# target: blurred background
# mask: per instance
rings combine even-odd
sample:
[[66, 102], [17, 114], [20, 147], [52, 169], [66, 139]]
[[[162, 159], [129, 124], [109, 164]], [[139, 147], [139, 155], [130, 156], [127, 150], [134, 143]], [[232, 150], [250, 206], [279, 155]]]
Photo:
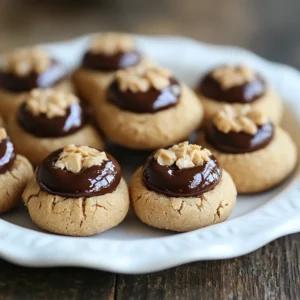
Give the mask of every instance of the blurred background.
[[17, 46], [21, 46], [29, 44], [67, 39], [91, 32], [114, 30], [147, 34], [166, 34], [183, 35], [207, 42], [221, 44], [229, 44], [247, 48], [266, 58], [292, 65], [300, 69], [300, 40], [299, 36], [300, 26], [300, 0], [294, 0], [157, 0], [59, 0], [0, 0], [0, 53]]

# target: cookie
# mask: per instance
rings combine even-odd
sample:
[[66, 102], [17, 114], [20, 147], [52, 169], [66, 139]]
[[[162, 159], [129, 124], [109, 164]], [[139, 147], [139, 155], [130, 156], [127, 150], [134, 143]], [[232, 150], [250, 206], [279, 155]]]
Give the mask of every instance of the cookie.
[[136, 48], [135, 41], [130, 35], [109, 32], [100, 35], [96, 35], [93, 37], [89, 48], [83, 57], [81, 66], [73, 73], [73, 80], [79, 94], [83, 98], [92, 104], [97, 105], [103, 100], [105, 88], [110, 84], [114, 77], [116, 71], [130, 67], [147, 64], [147, 60], [144, 59], [141, 54]]
[[127, 185], [121, 176], [121, 170], [119, 165], [115, 159], [107, 153], [85, 146], [68, 145], [62, 149], [57, 150], [48, 156], [37, 168], [36, 174], [27, 186], [23, 194], [23, 198], [33, 222], [43, 229], [47, 231], [64, 235], [79, 236], [87, 236], [96, 234], [107, 230], [118, 225], [126, 217], [129, 207], [129, 197]]
[[33, 175], [33, 170], [31, 165], [27, 159], [21, 155], [17, 155], [15, 154], [13, 145], [4, 128], [0, 128], [0, 213], [6, 212], [15, 207], [21, 203], [21, 196], [24, 189], [28, 181]]
[[236, 202], [236, 188], [230, 176], [225, 170], [221, 168], [218, 162], [211, 154], [209, 150], [201, 148], [201, 146], [188, 144], [188, 142], [184, 142], [167, 149], [160, 149], [149, 157], [145, 165], [137, 170], [131, 179], [130, 188], [131, 203], [138, 218], [143, 222], [151, 226], [158, 228], [181, 232], [190, 231], [225, 221], [230, 214]]
[[137, 149], [153, 149], [163, 147], [186, 139], [201, 123], [203, 112], [201, 104], [194, 93], [184, 84], [176, 80], [172, 75], [170, 71], [154, 66], [146, 68], [130, 68], [118, 72], [115, 79], [107, 89], [105, 100], [96, 109], [96, 119], [100, 127], [108, 138], [114, 142], [128, 148]]
[[222, 66], [213, 70], [204, 76], [199, 85], [195, 90], [203, 105], [204, 111], [204, 126], [208, 124], [211, 118], [226, 104], [239, 104], [243, 105], [248, 104], [252, 106], [256, 110], [260, 111], [268, 117], [272, 122], [276, 124], [280, 123], [282, 117], [283, 109], [281, 98], [277, 94], [258, 74], [248, 67], [243, 65], [241, 66]]
[[1, 81], [0, 88], [0, 111], [4, 118], [7, 118], [15, 113], [20, 104], [26, 99], [28, 92], [34, 88], [46, 88], [51, 87], [68, 92], [75, 92], [74, 88], [70, 79], [66, 79], [67, 71], [66, 67], [52, 58], [44, 51], [37, 47], [33, 47], [29, 48], [16, 49], [4, 55], [3, 62], [0, 72]]
[[249, 106], [243, 106], [243, 108], [227, 106], [216, 115], [211, 121], [210, 126], [206, 129], [205, 134], [201, 134], [198, 142], [208, 148], [232, 177], [239, 193], [253, 193], [265, 191], [277, 185], [289, 176], [294, 169], [297, 163], [297, 150], [295, 145], [289, 134], [282, 129], [277, 125], [275, 125], [265, 116], [259, 111], [255, 110]]
[[19, 108], [17, 114], [9, 119], [7, 125], [7, 129], [12, 137], [17, 152], [26, 156], [35, 166], [39, 163], [50, 153], [55, 150], [71, 143], [89, 145], [96, 148], [102, 149], [104, 145], [103, 139], [99, 135], [96, 129], [89, 124], [79, 100], [75, 95], [51, 89], [34, 89], [29, 93], [27, 98]]

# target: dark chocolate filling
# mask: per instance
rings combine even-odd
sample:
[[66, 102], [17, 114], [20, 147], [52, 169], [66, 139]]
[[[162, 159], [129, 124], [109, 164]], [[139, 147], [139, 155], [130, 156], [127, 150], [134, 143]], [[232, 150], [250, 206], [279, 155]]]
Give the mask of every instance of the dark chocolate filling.
[[208, 73], [204, 78], [199, 85], [199, 90], [205, 97], [213, 99], [217, 101], [225, 102], [230, 103], [250, 103], [256, 100], [262, 96], [265, 92], [265, 84], [262, 78], [260, 78], [257, 74], [255, 80], [244, 84], [235, 86], [227, 89], [224, 89], [219, 82], [212, 77], [212, 73]]
[[10, 138], [7, 137], [7, 138], [0, 141], [0, 174], [2, 174], [9, 170], [13, 164], [15, 159], [14, 147], [10, 139]]
[[59, 116], [51, 118], [48, 118], [45, 114], [41, 114], [36, 116], [31, 113], [27, 108], [25, 102], [19, 108], [17, 116], [17, 120], [22, 128], [31, 134], [36, 136], [45, 138], [48, 137], [61, 137], [72, 134], [82, 128], [86, 124], [87, 120], [85, 112], [80, 104], [72, 104], [67, 110], [65, 116]]
[[85, 54], [83, 58], [82, 65], [85, 68], [105, 72], [111, 72], [130, 67], [137, 65], [141, 60], [142, 58], [140, 53], [136, 51], [125, 52], [125, 53], [121, 52], [113, 55], [97, 54], [92, 53], [88, 51]]
[[107, 93], [108, 100], [117, 106], [121, 109], [126, 110], [137, 113], [153, 113], [173, 106], [177, 104], [179, 100], [181, 92], [181, 87], [177, 80], [171, 77], [170, 81], [170, 85], [160, 91], [154, 88], [149, 89], [147, 92], [133, 92], [129, 90], [124, 92], [120, 90], [118, 81], [113, 82], [108, 89]]
[[219, 130], [212, 124], [206, 129], [205, 136], [207, 142], [214, 147], [219, 150], [223, 152], [236, 154], [239, 153], [244, 153], [256, 151], [265, 147], [269, 144], [273, 137], [274, 133], [274, 128], [273, 124], [269, 122], [259, 127], [257, 132], [254, 136], [243, 132], [238, 133], [230, 131], [229, 133], [225, 133]]
[[193, 168], [179, 169], [176, 165], [168, 166], [161, 166], [151, 154], [143, 168], [143, 180], [148, 189], [153, 190], [171, 197], [191, 197], [200, 195], [213, 189], [220, 181], [222, 173], [222, 169], [214, 156], [207, 162], [200, 166], [194, 167]]
[[46, 159], [44, 159], [38, 168], [36, 173], [37, 181], [41, 189], [48, 193], [61, 196], [73, 198], [98, 196], [113, 192], [117, 187], [121, 179], [121, 169], [117, 161], [110, 155], [106, 153], [108, 160], [103, 162], [100, 166], [94, 166], [82, 170], [78, 173], [74, 173], [63, 169], [58, 169], [54, 167], [54, 165], [63, 149], [60, 149], [50, 154]]
[[19, 76], [13, 73], [9, 73], [0, 71], [0, 88], [11, 91], [16, 93], [29, 91], [35, 88], [46, 88], [50, 87], [54, 85], [60, 81], [67, 75], [65, 66], [55, 61], [53, 61], [49, 69], [44, 72], [40, 74], [33, 72], [25, 76]]

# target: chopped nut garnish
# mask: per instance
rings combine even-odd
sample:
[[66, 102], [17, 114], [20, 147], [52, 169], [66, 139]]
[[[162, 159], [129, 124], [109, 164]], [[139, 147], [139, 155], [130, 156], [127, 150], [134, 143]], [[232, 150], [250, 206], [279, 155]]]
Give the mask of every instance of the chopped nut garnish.
[[158, 90], [162, 90], [170, 84], [170, 78], [172, 74], [169, 70], [161, 68], [156, 66], [146, 67], [139, 66], [137, 67], [133, 67], [125, 70], [121, 70], [116, 73], [116, 78], [119, 84], [121, 91], [125, 92], [125, 91], [129, 90], [134, 93], [139, 92], [147, 92], [150, 88], [154, 88]]
[[174, 164], [180, 169], [189, 168], [202, 165], [210, 159], [211, 153], [209, 150], [198, 145], [191, 144], [187, 141], [175, 145], [170, 148], [166, 149], [160, 149], [155, 153], [154, 157], [160, 165], [165, 166], [170, 166]]
[[92, 40], [90, 47], [90, 52], [95, 54], [99, 54], [112, 55], [119, 53], [125, 53], [134, 50], [135, 46], [134, 40], [133, 39], [130, 35], [119, 33], [108, 32], [100, 35], [95, 36]]
[[232, 87], [244, 84], [253, 81], [255, 78], [255, 72], [247, 66], [242, 65], [240, 66], [230, 66], [226, 65], [216, 69], [212, 72], [212, 77], [220, 83], [223, 89], [228, 89]]
[[65, 116], [68, 108], [73, 104], [79, 103], [79, 99], [74, 94], [61, 91], [53, 89], [35, 89], [30, 92], [26, 101], [26, 107], [32, 114], [36, 116], [41, 114], [45, 114], [49, 118], [60, 116]]
[[16, 49], [4, 55], [2, 68], [4, 72], [9, 72], [19, 76], [25, 76], [33, 72], [35, 72], [38, 74], [42, 73], [48, 69], [51, 64], [51, 59], [47, 53], [38, 47], [36, 46], [34, 47], [22, 48]]
[[258, 129], [258, 127], [263, 125], [268, 122], [268, 118], [258, 110], [252, 109], [250, 105], [225, 105], [223, 109], [218, 112], [212, 119], [213, 124], [221, 131], [225, 133], [231, 132], [244, 132], [253, 135], [255, 135]]
[[61, 169], [65, 169], [68, 171], [75, 173], [79, 173], [83, 169], [89, 168], [96, 165], [100, 166], [103, 162], [108, 160], [105, 152], [86, 146], [78, 146], [71, 144], [72, 145], [65, 146], [58, 159], [54, 165], [55, 168]]
[[7, 137], [7, 133], [5, 129], [4, 128], [0, 128], [0, 141], [5, 140]]

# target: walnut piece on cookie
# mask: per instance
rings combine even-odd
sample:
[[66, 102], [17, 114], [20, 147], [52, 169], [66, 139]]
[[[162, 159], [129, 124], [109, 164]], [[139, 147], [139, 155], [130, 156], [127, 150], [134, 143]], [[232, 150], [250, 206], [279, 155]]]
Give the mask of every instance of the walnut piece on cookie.
[[155, 153], [154, 157], [160, 165], [165, 166], [170, 166], [174, 164], [180, 169], [190, 168], [202, 165], [210, 159], [211, 152], [207, 149], [195, 144], [190, 144], [186, 141], [179, 144], [177, 144], [167, 149], [160, 149]]
[[56, 168], [61, 169], [65, 169], [68, 171], [75, 173], [79, 173], [83, 169], [91, 167], [96, 165], [100, 166], [103, 162], [108, 160], [105, 152], [86, 146], [77, 146], [73, 144], [65, 146], [54, 166]]
[[35, 47], [20, 48], [12, 51], [4, 55], [2, 68], [4, 72], [9, 72], [14, 74], [18, 76], [26, 76], [33, 72], [38, 74], [42, 73], [48, 69], [51, 64], [51, 59], [47, 53], [37, 46], [33, 46]]
[[0, 130], [0, 143], [3, 139], [4, 141], [7, 137], [7, 133], [5, 129], [6, 128], [1, 127]]
[[239, 66], [234, 66], [226, 65], [216, 69], [212, 72], [212, 77], [220, 83], [223, 89], [228, 89], [232, 87], [244, 84], [253, 81], [255, 78], [255, 73], [252, 69], [247, 66], [243, 65]]
[[225, 105], [223, 109], [221, 110], [213, 117], [212, 122], [219, 130], [225, 133], [231, 132], [244, 132], [251, 135], [255, 135], [257, 131], [259, 126], [261, 126], [265, 124], [269, 121], [267, 117], [260, 111], [254, 109], [249, 105]]
[[130, 35], [126, 34], [119, 33], [113, 32], [108, 32], [103, 34], [94, 36], [90, 45], [90, 52], [96, 54], [101, 53], [107, 55], [113, 55], [119, 53], [123, 53], [128, 52], [134, 50], [135, 46], [134, 40], [133, 39]]
[[123, 70], [118, 71], [116, 74], [116, 78], [120, 86], [120, 90], [124, 92], [128, 90], [134, 93], [141, 92], [147, 92], [150, 88], [154, 88], [158, 90], [162, 90], [170, 84], [170, 79], [172, 74], [169, 70], [165, 69], [155, 66], [148, 67], [142, 66], [133, 67]]
[[61, 116], [65, 116], [68, 108], [73, 104], [79, 104], [79, 99], [74, 94], [49, 88], [50, 89], [35, 89], [30, 92], [26, 100], [26, 108], [35, 116], [42, 114], [46, 114], [47, 118], [51, 118]]

